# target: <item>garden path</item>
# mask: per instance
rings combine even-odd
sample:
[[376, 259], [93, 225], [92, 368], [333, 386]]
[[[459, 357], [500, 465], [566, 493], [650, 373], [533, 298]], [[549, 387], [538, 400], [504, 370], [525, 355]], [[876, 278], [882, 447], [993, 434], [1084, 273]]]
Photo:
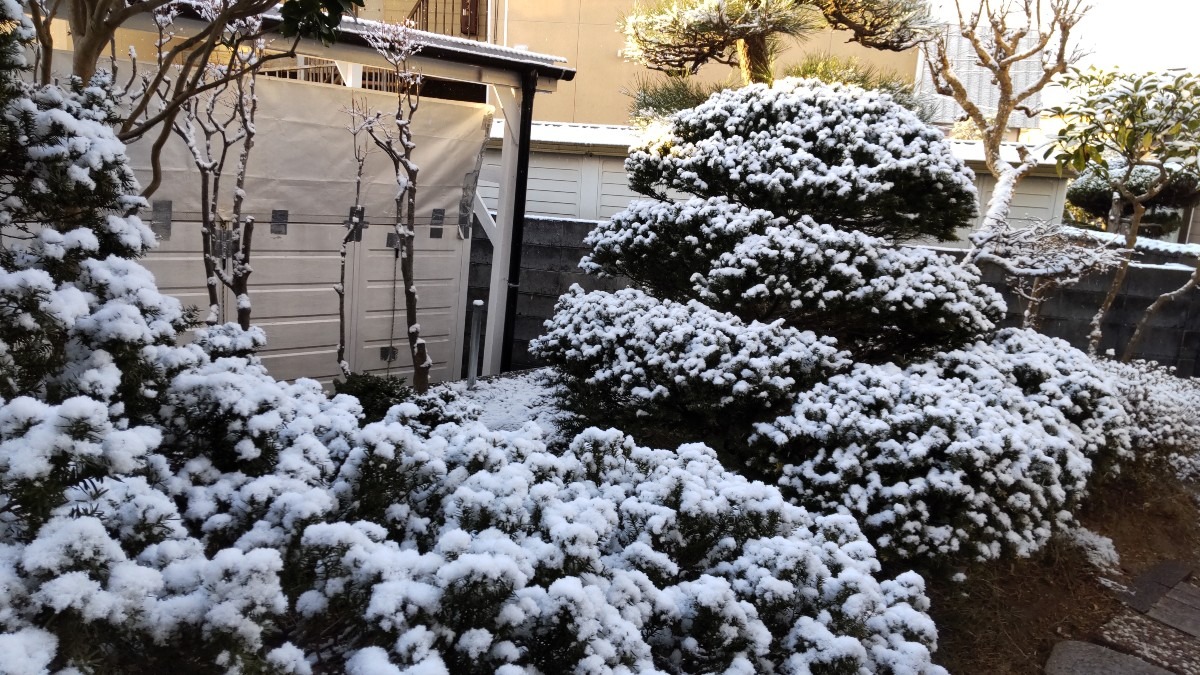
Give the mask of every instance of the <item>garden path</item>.
[[1118, 593], [1126, 608], [1100, 628], [1094, 644], [1074, 641], [1065, 641], [1057, 644], [1044, 669], [1048, 675], [1200, 675], [1200, 578], [1194, 566], [1176, 561], [1167, 561], [1154, 566], [1137, 578], [1129, 589]]

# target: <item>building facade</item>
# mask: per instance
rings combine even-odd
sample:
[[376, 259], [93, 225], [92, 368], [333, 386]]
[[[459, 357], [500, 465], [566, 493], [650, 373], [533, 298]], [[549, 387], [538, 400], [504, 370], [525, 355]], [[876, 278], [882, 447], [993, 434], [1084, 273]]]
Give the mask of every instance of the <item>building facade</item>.
[[[539, 98], [533, 116], [540, 121], [615, 125], [628, 124], [631, 97], [624, 93], [635, 88], [639, 79], [656, 75], [650, 70], [625, 60], [619, 53], [625, 41], [617, 26], [620, 18], [634, 9], [635, 0], [368, 0], [360, 14], [369, 19], [392, 21], [413, 20], [418, 28], [566, 58], [567, 64], [579, 72], [573, 81], [561, 83], [556, 93]], [[850, 33], [826, 29], [817, 31], [803, 41], [791, 43], [781, 55], [777, 65], [778, 72], [812, 54], [857, 58], [860, 62], [911, 80], [917, 76], [918, 53], [915, 49], [900, 53], [867, 49], [848, 41]], [[720, 64], [705, 67], [698, 76], [705, 83], [737, 79], [736, 70]]]

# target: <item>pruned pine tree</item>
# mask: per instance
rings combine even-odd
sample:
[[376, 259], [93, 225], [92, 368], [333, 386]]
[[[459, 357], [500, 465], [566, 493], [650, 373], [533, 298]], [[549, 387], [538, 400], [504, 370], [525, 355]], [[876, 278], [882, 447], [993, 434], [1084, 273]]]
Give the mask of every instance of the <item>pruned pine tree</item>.
[[[245, 65], [259, 60], [265, 44], [260, 40], [247, 47], [226, 52], [224, 63], [208, 63], [203, 70], [217, 85], [185, 101], [171, 128], [187, 147], [198, 172], [200, 187], [202, 251], [209, 305], [205, 323], [213, 327], [221, 322], [221, 287], [234, 294], [237, 320], [243, 330], [249, 330], [252, 309], [248, 281], [253, 269], [250, 263], [255, 219], [245, 213], [245, 186], [249, 157], [254, 144], [257, 106], [255, 70]], [[258, 19], [252, 18], [226, 26], [226, 32], [253, 35], [259, 32]], [[240, 72], [243, 76], [230, 80], [225, 76], [230, 71]], [[226, 190], [225, 179], [232, 179], [232, 189]], [[230, 43], [240, 44], [242, 40], [232, 36]]]
[[853, 32], [852, 40], [877, 49], [904, 50], [918, 43], [928, 22], [929, 12], [924, 0], [655, 0], [638, 6], [620, 22], [626, 38], [623, 56], [649, 68], [675, 76], [695, 75], [706, 62], [737, 66], [744, 84], [774, 82], [774, 59], [786, 38], [801, 39], [826, 24]]
[[849, 31], [852, 35], [849, 40], [871, 48], [890, 51], [902, 51], [916, 46], [927, 39], [929, 30], [933, 23], [929, 3], [925, 0], [813, 0], [831, 28]]
[[653, 4], [639, 6], [621, 21], [627, 44], [622, 53], [626, 58], [674, 76], [695, 75], [704, 64], [712, 62], [738, 66], [744, 84], [755, 82], [770, 84], [774, 80], [773, 63], [782, 37], [801, 37], [817, 28], [819, 15], [810, 6], [790, 0], [659, 0]]
[[[394, 227], [396, 237], [395, 264], [399, 266], [402, 279], [408, 342], [414, 370], [412, 385], [417, 394], [428, 390], [432, 364], [418, 319], [418, 296], [414, 275], [417, 180], [420, 167], [412, 160], [416, 145], [411, 122], [419, 107], [422, 75], [410, 69], [408, 59], [421, 48], [414, 40], [411, 27], [403, 24], [375, 24], [364, 34], [368, 42], [391, 66], [391, 77], [396, 89], [396, 108], [394, 113], [387, 115], [362, 111], [356, 116], [375, 145], [392, 163], [397, 186]], [[393, 310], [397, 302], [396, 291], [393, 286]]]

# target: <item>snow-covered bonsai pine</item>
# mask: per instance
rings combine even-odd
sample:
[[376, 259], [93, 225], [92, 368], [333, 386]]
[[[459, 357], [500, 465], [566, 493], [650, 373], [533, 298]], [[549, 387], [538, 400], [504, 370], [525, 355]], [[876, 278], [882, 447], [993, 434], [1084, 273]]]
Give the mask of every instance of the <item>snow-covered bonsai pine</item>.
[[1064, 343], [1024, 331], [996, 331], [1005, 304], [972, 266], [935, 252], [896, 244], [916, 237], [947, 238], [976, 214], [971, 175], [940, 135], [886, 96], [852, 87], [796, 79], [716, 93], [704, 104], [671, 117], [666, 127], [631, 149], [627, 165], [633, 186], [654, 199], [637, 202], [591, 232], [584, 270], [631, 279], [634, 287], [614, 293], [568, 291], [534, 350], [558, 369], [576, 410], [591, 421], [618, 422], [655, 440], [702, 440], [723, 449], [726, 462], [779, 482], [789, 496], [814, 509], [854, 514], [883, 556], [994, 556], [1035, 551], [1066, 521], [1094, 468], [1104, 468], [1130, 444], [1121, 429], [1124, 412], [1088, 358]]
[[631, 150], [627, 163], [632, 187], [651, 199], [636, 202], [588, 235], [592, 251], [580, 265], [590, 273], [631, 278], [636, 288], [613, 294], [572, 291], [563, 300], [547, 335], [536, 344], [537, 353], [561, 369], [581, 403], [616, 413], [665, 412], [706, 429], [714, 425], [713, 412], [761, 418], [808, 385], [854, 361], [907, 360], [965, 343], [991, 331], [1004, 308], [996, 294], [980, 288], [976, 269], [950, 265], [931, 251], [889, 245], [919, 237], [949, 239], [977, 213], [972, 175], [939, 134], [884, 94], [810, 80], [782, 80], [772, 87], [757, 85], [718, 93], [697, 108], [680, 112]]

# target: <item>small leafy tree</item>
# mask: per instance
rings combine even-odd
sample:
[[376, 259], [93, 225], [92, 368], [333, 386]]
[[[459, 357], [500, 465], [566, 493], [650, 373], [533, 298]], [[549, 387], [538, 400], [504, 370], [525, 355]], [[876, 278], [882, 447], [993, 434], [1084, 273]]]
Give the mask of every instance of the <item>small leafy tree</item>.
[[[1114, 190], [1105, 176], [1122, 175], [1122, 159], [1114, 158], [1109, 160], [1107, 168], [1091, 163], [1069, 184], [1066, 194], [1067, 201], [1086, 215], [1103, 223], [1108, 232], [1122, 232], [1133, 212], [1133, 206], [1121, 197], [1118, 204], [1113, 201]], [[1182, 225], [1184, 211], [1200, 202], [1200, 178], [1192, 171], [1176, 171], [1170, 173], [1166, 183], [1155, 197], [1145, 202], [1146, 211], [1141, 218], [1140, 229], [1153, 225], [1157, 235], [1171, 233]], [[1159, 178], [1159, 171], [1153, 166], [1136, 166], [1126, 182], [1132, 193], [1144, 195]]]
[[[1065, 124], [1058, 137], [1056, 158], [1061, 169], [1069, 166], [1079, 171], [1091, 166], [1099, 179], [1107, 183], [1113, 194], [1113, 211], [1120, 216], [1122, 201], [1132, 206], [1132, 214], [1125, 238], [1127, 252], [1091, 324], [1089, 347], [1093, 354], [1098, 350], [1102, 336], [1102, 322], [1115, 301], [1131, 263], [1139, 229], [1149, 203], [1167, 187], [1172, 174], [1195, 168], [1197, 149], [1200, 145], [1200, 77], [1187, 73], [1169, 73], [1127, 74], [1116, 72], [1072, 70], [1063, 80], [1063, 84], [1074, 91], [1074, 98], [1064, 106], [1053, 108], [1051, 112], [1064, 118]], [[1180, 290], [1159, 296], [1144, 315], [1123, 354], [1123, 360], [1129, 360], [1140, 342], [1148, 319], [1165, 305], [1197, 284], [1194, 277]], [[1146, 167], [1153, 173], [1148, 183], [1137, 176], [1138, 167]]]

